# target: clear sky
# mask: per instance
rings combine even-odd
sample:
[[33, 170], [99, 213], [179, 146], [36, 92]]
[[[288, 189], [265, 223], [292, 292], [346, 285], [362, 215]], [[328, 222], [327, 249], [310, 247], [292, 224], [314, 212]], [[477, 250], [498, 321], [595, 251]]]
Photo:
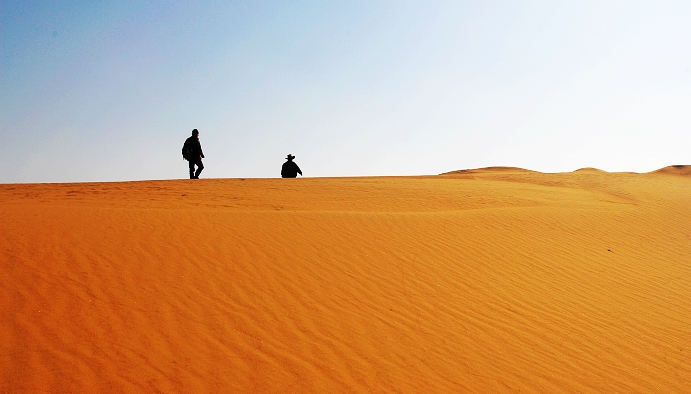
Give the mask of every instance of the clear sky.
[[0, 32], [0, 183], [98, 181], [185, 178], [188, 170], [179, 150], [193, 128], [199, 129], [207, 167], [201, 177], [277, 177], [286, 154], [293, 153], [306, 176], [415, 175], [489, 166], [515, 166], [546, 172], [572, 171], [585, 166], [612, 171], [650, 171], [667, 165], [691, 163], [691, 1], [355, 1], [93, 1], [0, 1]]

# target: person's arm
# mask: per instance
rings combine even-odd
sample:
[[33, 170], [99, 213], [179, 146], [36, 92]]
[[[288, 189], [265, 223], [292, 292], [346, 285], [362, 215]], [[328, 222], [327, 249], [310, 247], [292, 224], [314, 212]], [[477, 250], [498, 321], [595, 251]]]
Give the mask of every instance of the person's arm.
[[301, 170], [297, 164], [295, 164], [295, 167], [297, 171], [301, 176], [303, 175]]
[[204, 158], [205, 157], [202, 150], [201, 144], [202, 143], [198, 142], [199, 146], [199, 150], [201, 158]]

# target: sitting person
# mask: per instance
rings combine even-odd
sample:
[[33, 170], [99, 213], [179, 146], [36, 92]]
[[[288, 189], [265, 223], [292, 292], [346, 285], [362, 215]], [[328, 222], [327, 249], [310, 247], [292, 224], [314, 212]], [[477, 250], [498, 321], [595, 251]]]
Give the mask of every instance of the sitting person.
[[282, 178], [296, 178], [298, 173], [302, 176], [302, 172], [298, 166], [293, 160], [296, 157], [289, 153], [286, 158], [287, 160], [282, 166], [281, 174]]

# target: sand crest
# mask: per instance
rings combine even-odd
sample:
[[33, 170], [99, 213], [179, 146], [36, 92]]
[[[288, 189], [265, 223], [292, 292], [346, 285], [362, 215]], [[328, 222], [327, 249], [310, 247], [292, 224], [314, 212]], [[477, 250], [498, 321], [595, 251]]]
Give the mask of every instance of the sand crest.
[[691, 176], [691, 165], [674, 165], [672, 166], [668, 166], [658, 170], [653, 173], [656, 173], [676, 175]]
[[553, 175], [512, 168], [468, 170], [426, 177], [177, 180], [115, 183], [0, 185], [0, 393], [61, 392], [201, 392], [290, 393], [301, 392], [516, 393], [687, 393], [691, 391], [691, 175], [689, 167], [673, 166], [649, 174], [609, 173], [593, 169]]

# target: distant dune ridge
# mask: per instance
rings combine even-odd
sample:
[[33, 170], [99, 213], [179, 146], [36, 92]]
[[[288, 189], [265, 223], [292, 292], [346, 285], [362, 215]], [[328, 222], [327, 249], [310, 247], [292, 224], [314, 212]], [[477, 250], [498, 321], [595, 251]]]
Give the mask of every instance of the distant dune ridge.
[[687, 176], [691, 175], [691, 166], [687, 165], [673, 165], [671, 166], [665, 167], [654, 172], [655, 173], [660, 173], [676, 175], [682, 175]]
[[[504, 167], [498, 166], [496, 167], [490, 167], [474, 169], [470, 169], [453, 171], [441, 174], [439, 175], [448, 175], [472, 173], [497, 172], [504, 173], [519, 173], [523, 172], [538, 173], [534, 171], [516, 167]], [[677, 175], [691, 175], [691, 165], [671, 165], [652, 172], [650, 173], [661, 173]], [[599, 172], [604, 173], [606, 172], [595, 168], [586, 167], [574, 171], [574, 173], [581, 172]]]
[[213, 179], [99, 183], [0, 185], [0, 393], [59, 392], [130, 392], [345, 393], [359, 392], [454, 393], [691, 393], [691, 166], [670, 166], [648, 174], [612, 173], [591, 169], [553, 174], [503, 167], [456, 171], [437, 176], [273, 179]]

